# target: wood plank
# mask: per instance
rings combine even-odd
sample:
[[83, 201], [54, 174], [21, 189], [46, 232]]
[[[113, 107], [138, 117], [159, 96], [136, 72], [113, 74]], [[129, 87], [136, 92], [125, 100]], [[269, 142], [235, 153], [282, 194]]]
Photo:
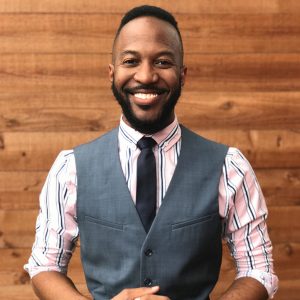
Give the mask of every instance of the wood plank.
[[30, 248], [34, 241], [34, 236], [35, 226], [38, 210], [32, 210], [8, 211], [0, 210], [0, 248]]
[[[0, 248], [28, 248], [32, 246], [34, 238], [35, 222], [37, 215], [37, 210], [9, 210], [11, 211], [0, 210], [0, 226], [1, 230], [0, 235]], [[300, 226], [299, 222], [300, 206], [290, 206], [286, 207], [280, 206], [282, 207], [269, 207], [269, 212], [268, 225], [270, 237], [274, 243], [300, 243]]]
[[260, 184], [268, 206], [294, 206], [292, 205], [300, 206], [300, 169], [259, 169], [254, 171], [255, 172]]
[[[146, 4], [160, 6], [174, 13], [217, 13], [219, 14], [228, 13], [245, 14], [250, 13], [264, 14], [262, 13], [294, 12], [300, 9], [299, 1], [295, 0], [274, 0], [270, 1], [260, 0], [254, 0], [250, 2], [242, 2], [239, 0], [231, 0], [229, 5], [223, 1], [215, 0], [197, 0], [199, 1], [190, 0], [171, 2], [167, 0], [148, 0]], [[50, 12], [69, 13], [84, 13], [113, 12], [123, 13], [135, 6], [141, 5], [141, 2], [137, 0], [129, 0], [121, 2], [117, 0], [104, 0], [100, 2], [89, 0], [75, 0], [71, 1], [45, 0], [42, 3], [38, 0], [17, 0], [13, 1], [7, 0], [2, 0], [0, 10], [0, 12], [10, 12], [14, 13], [27, 12], [31, 13], [33, 12], [46, 13]]]
[[53, 131], [57, 132], [64, 131], [95, 131], [108, 129], [114, 127], [120, 118], [121, 111], [117, 102], [113, 97], [109, 89], [107, 89], [105, 94], [97, 92], [77, 93], [53, 93], [45, 95], [43, 94], [37, 94], [17, 95], [13, 93], [8, 96], [4, 95], [0, 96], [0, 108], [1, 112], [0, 119], [0, 131], [25, 131], [29, 132], [44, 131], [42, 132]]
[[30, 209], [39, 208], [39, 194], [42, 188], [42, 186], [47, 176], [47, 172], [0, 172], [0, 209], [11, 210]]
[[0, 170], [11, 171], [21, 170], [26, 171], [48, 171], [53, 163], [55, 158], [62, 149], [70, 149], [77, 145], [93, 139], [105, 132], [100, 131], [98, 132], [72, 132], [60, 134], [55, 132], [47, 133], [36, 132], [24, 133], [8, 133], [0, 134]]
[[40, 192], [36, 191], [29, 191], [21, 192], [23, 191], [18, 191], [14, 192], [12, 191], [10, 192], [0, 192], [0, 209], [10, 210], [27, 209], [37, 209], [39, 206], [39, 196]]
[[[0, 131], [44, 131], [93, 131], [114, 126], [120, 115], [120, 109], [110, 90], [89, 92], [71, 93], [44, 93], [38, 94], [34, 92], [25, 94], [16, 93], [0, 95]], [[233, 129], [237, 128], [242, 129], [300, 129], [300, 111], [299, 92], [259, 93], [205, 93], [184, 91], [176, 110], [179, 120], [191, 128], [199, 130], [208, 129]]]
[[185, 57], [185, 62], [188, 68], [188, 73], [185, 90], [210, 91], [223, 91], [240, 92], [259, 91], [263, 92], [270, 91], [294, 91], [299, 90], [300, 84], [300, 56], [297, 54], [247, 54], [225, 55], [202, 55], [190, 54]]
[[[299, 36], [300, 32], [300, 14], [293, 13], [289, 14], [246, 14], [242, 15], [233, 13], [225, 14], [221, 17], [217, 14], [178, 14], [177, 18], [184, 44], [185, 53], [239, 53], [243, 52], [250, 53], [276, 53], [284, 53], [299, 52], [300, 44]], [[105, 14], [1, 14], [0, 41], [1, 46], [0, 53], [110, 53], [114, 35], [123, 14], [109, 13]]]
[[300, 222], [299, 224], [300, 206], [294, 206], [284, 207], [269, 207], [269, 217], [267, 222], [268, 224], [268, 231], [271, 239], [273, 243], [299, 243], [300, 241]]
[[47, 174], [47, 172], [0, 172], [0, 192], [37, 192], [41, 190], [42, 186], [43, 183], [46, 178]]
[[[49, 170], [54, 160], [60, 151], [64, 149], [71, 149], [75, 146], [90, 141], [107, 131], [100, 130], [96, 132], [28, 132], [7, 132], [0, 134], [0, 171], [45, 171]], [[254, 168], [300, 168], [300, 159], [299, 155], [300, 147], [300, 131], [260, 130], [261, 131], [228, 130], [200, 130], [195, 129], [196, 132], [207, 138], [239, 148], [244, 153], [251, 163]]]
[[[262, 92], [300, 91], [300, 54], [272, 54], [266, 55], [262, 54], [210, 55], [190, 54], [186, 56], [185, 62], [188, 67], [188, 75], [185, 90], [203, 92]], [[103, 88], [109, 90], [110, 84], [107, 74], [107, 66], [110, 61], [110, 55], [106, 54], [80, 54], [76, 55], [58, 54], [2, 54], [0, 58], [0, 93], [23, 92], [47, 93], [48, 91], [65, 92], [94, 91]]]
[[196, 129], [200, 131], [204, 129], [237, 129], [273, 129], [296, 129], [300, 128], [300, 110], [299, 93], [288, 92], [260, 93], [237, 93], [227, 92], [213, 93], [197, 92], [185, 90], [177, 106], [176, 111], [178, 118], [189, 127]]
[[[15, 210], [38, 209], [39, 205], [39, 194], [48, 172], [23, 171], [23, 172], [14, 171], [8, 172], [0, 172], [0, 209], [7, 210]], [[300, 206], [300, 201], [299, 197], [300, 193], [300, 169], [257, 169], [255, 171], [269, 207], [272, 206]]]
[[[30, 284], [27, 284], [23, 285], [11, 285], [0, 287], [0, 299], [19, 300], [36, 300], [38, 299], [35, 295], [32, 288]], [[78, 284], [76, 286], [80, 292], [87, 296], [89, 295], [87, 288], [85, 284]]]
[[110, 55], [50, 55], [46, 54], [44, 55], [26, 54], [22, 55], [18, 54], [6, 55], [0, 55], [0, 92], [7, 94], [16, 91], [22, 92], [35, 91], [35, 93], [46, 93], [54, 90], [57, 92], [71, 90], [74, 92], [80, 92], [82, 89], [92, 91], [101, 88], [110, 89], [107, 67], [110, 61]]

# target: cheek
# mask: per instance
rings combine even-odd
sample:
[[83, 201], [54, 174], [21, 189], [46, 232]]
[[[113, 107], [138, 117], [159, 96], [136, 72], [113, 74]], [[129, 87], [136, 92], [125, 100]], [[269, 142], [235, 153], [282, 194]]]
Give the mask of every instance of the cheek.
[[173, 88], [177, 87], [180, 82], [180, 73], [175, 71], [171, 71], [173, 72], [166, 72], [161, 74], [161, 79], [168, 85], [170, 89], [175, 89]]
[[121, 87], [125, 85], [128, 81], [130, 81], [133, 76], [131, 73], [133, 73], [126, 70], [120, 70], [120, 68], [117, 72], [116, 70], [114, 76], [115, 85], [119, 87]]

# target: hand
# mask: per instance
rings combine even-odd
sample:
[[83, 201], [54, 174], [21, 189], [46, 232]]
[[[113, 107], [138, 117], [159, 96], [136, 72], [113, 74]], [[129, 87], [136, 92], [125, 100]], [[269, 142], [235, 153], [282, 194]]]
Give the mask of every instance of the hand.
[[153, 299], [162, 300], [171, 300], [167, 297], [163, 296], [155, 295], [159, 290], [159, 286], [155, 286], [150, 288], [145, 287], [126, 289], [123, 290], [113, 298], [110, 300], [149, 300]]

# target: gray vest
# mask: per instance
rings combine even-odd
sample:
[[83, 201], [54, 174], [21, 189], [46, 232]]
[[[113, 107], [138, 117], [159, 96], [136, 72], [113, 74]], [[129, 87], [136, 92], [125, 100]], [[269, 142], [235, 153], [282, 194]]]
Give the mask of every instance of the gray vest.
[[207, 300], [218, 278], [221, 260], [221, 223], [218, 204], [218, 187], [227, 147], [207, 140], [182, 127], [182, 142], [181, 151], [177, 166], [165, 197], [148, 234], [145, 233], [125, 180], [120, 163], [118, 149], [118, 130], [116, 129], [92, 142], [75, 148], [75, 154], [78, 184], [77, 214], [80, 234], [81, 256], [88, 287], [95, 300], [110, 299], [125, 288], [160, 285], [160, 295], [165, 295], [174, 300]]

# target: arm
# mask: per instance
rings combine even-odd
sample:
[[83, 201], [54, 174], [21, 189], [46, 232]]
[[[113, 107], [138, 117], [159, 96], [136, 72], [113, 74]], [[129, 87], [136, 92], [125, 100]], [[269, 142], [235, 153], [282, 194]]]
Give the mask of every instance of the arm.
[[250, 277], [244, 277], [236, 280], [233, 283], [229, 288], [219, 299], [220, 300], [238, 300], [242, 299], [245, 300], [267, 300], [268, 298], [268, 294], [266, 288], [259, 282], [257, 280]]
[[75, 288], [71, 280], [66, 276], [68, 265], [72, 255], [78, 235], [78, 228], [76, 220], [76, 171], [74, 157], [72, 151], [62, 151], [53, 165], [49, 173], [40, 195], [40, 211], [37, 219], [35, 240], [29, 262], [24, 267], [30, 275], [35, 293], [42, 299], [68, 299], [69, 294], [71, 299], [83, 298]]
[[53, 271], [47, 272], [42, 272], [38, 274], [32, 278], [32, 285], [35, 293], [39, 299], [44, 300], [54, 300], [58, 299], [71, 300], [78, 300], [91, 299], [93, 298], [88, 298], [82, 295], [76, 288], [73, 282], [65, 275], [61, 273]]
[[277, 285], [278, 281], [277, 277], [273, 272], [272, 245], [267, 230], [266, 220], [267, 216], [267, 207], [261, 190], [255, 175], [249, 163], [243, 155], [236, 149], [230, 148], [226, 157], [219, 188], [219, 202], [220, 214], [224, 221], [224, 237], [229, 247], [231, 254], [234, 258], [237, 270], [237, 277], [235, 281], [220, 299], [247, 299], [251, 300], [262, 299], [266, 299], [273, 296], [277, 289]]

